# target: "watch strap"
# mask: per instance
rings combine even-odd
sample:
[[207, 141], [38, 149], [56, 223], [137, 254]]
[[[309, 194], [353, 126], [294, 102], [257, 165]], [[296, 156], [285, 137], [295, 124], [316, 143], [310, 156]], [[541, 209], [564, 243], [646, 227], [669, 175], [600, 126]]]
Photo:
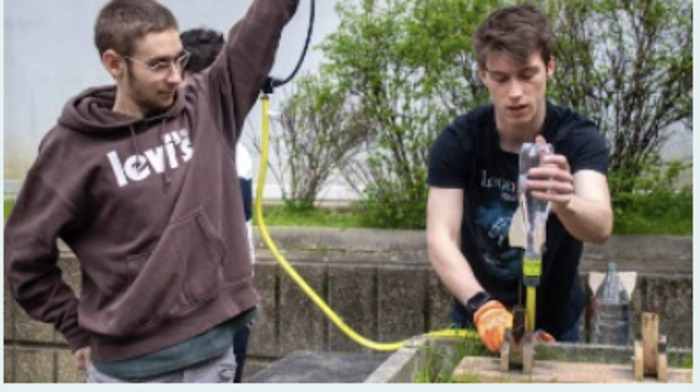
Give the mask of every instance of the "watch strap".
[[467, 312], [468, 318], [474, 325], [474, 315], [477, 311], [482, 306], [487, 302], [494, 299], [492, 296], [485, 291], [482, 290], [467, 300], [465, 307]]

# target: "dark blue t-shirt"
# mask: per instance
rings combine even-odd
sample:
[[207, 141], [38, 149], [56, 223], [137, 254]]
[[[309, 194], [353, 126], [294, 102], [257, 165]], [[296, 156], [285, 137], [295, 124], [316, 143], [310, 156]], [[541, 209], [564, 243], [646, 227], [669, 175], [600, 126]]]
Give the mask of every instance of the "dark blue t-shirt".
[[[486, 291], [510, 308], [519, 302], [519, 293], [522, 289], [523, 304], [525, 296], [521, 285], [522, 265], [522, 250], [510, 247], [508, 236], [512, 217], [517, 207], [518, 154], [503, 152], [500, 147], [500, 138], [496, 128], [494, 107], [491, 105], [475, 109], [457, 119], [439, 134], [430, 152], [428, 185], [439, 188], [456, 188], [465, 190], [463, 219], [461, 229], [461, 248], [477, 279]], [[554, 213], [549, 216], [540, 285], [537, 289], [536, 326], [557, 337], [574, 326], [585, 306], [578, 270], [583, 244], [567, 232]], [[605, 143], [594, 123], [569, 109], [556, 106], [547, 101], [547, 113], [541, 134], [554, 146], [555, 153], [567, 156], [573, 174], [585, 168], [607, 174], [609, 156]]]

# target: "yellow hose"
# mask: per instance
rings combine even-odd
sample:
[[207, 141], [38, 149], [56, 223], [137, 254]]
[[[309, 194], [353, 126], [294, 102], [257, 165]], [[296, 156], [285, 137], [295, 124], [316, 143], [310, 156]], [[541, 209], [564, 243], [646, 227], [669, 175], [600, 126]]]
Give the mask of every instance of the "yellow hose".
[[[343, 333], [351, 339], [362, 346], [375, 351], [395, 351], [401, 348], [407, 340], [388, 343], [375, 342], [360, 335], [348, 326], [306, 282], [296, 271], [280, 252], [270, 236], [263, 217], [262, 201], [267, 169], [269, 158], [269, 97], [265, 94], [262, 98], [262, 134], [262, 147], [255, 201], [255, 214], [260, 232], [266, 244], [280, 265], [302, 290]], [[476, 332], [472, 330], [456, 330], [449, 329], [430, 332], [424, 335], [428, 337], [447, 337], [478, 338]]]
[[534, 330], [535, 322], [535, 304], [536, 288], [533, 286], [527, 286], [526, 299], [526, 330]]
[[526, 287], [526, 330], [534, 330], [535, 324], [536, 285], [542, 273], [542, 261], [541, 257], [532, 257], [526, 255], [523, 261], [523, 275], [525, 279], [524, 283]]

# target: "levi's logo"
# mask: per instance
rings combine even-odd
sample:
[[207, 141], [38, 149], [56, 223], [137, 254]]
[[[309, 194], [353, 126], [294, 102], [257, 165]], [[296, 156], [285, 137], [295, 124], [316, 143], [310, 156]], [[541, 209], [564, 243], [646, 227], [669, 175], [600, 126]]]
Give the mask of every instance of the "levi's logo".
[[188, 130], [184, 129], [178, 131], [174, 131], [164, 135], [163, 140], [164, 144], [145, 151], [140, 155], [133, 155], [123, 160], [120, 158], [116, 151], [112, 151], [107, 154], [108, 159], [114, 172], [118, 185], [122, 188], [126, 186], [131, 182], [139, 182], [146, 179], [155, 173], [160, 174], [164, 173], [166, 169], [177, 169], [182, 164], [190, 161], [193, 155], [193, 151]]

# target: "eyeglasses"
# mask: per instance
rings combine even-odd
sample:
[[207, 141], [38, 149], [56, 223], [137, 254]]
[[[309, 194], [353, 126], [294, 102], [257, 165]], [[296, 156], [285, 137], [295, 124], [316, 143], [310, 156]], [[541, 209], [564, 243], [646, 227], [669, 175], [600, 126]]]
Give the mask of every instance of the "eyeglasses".
[[143, 65], [155, 74], [163, 75], [168, 74], [174, 65], [179, 73], [182, 74], [184, 69], [191, 58], [191, 53], [184, 51], [179, 56], [173, 59], [161, 58], [145, 61], [126, 56], [122, 56], [124, 59]]

